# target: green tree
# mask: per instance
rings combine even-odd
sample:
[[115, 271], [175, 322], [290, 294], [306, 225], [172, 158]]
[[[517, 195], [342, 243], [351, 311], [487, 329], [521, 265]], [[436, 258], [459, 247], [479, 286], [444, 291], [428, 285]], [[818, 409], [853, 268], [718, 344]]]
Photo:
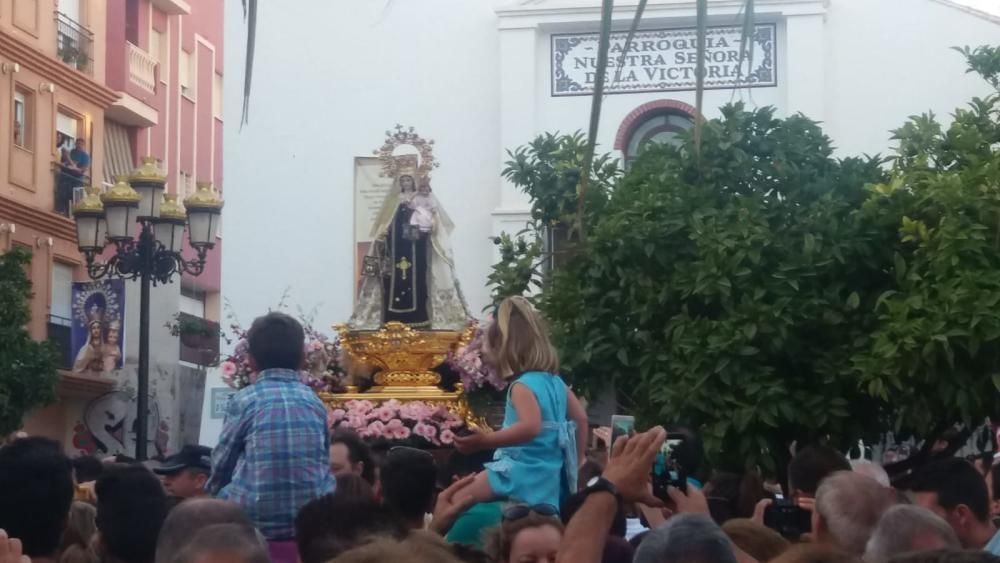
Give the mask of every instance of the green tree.
[[539, 304], [550, 321], [566, 367], [577, 386], [592, 392], [614, 384], [624, 407], [650, 422], [676, 421], [699, 426], [716, 461], [773, 467], [784, 460], [791, 440], [854, 438], [879, 415], [879, 405], [859, 391], [849, 360], [867, 345], [866, 333], [875, 321], [871, 306], [887, 282], [880, 232], [859, 224], [854, 215], [865, 199], [864, 184], [883, 179], [878, 159], [833, 159], [831, 143], [815, 123], [799, 115], [779, 120], [770, 108], [748, 111], [738, 103], [722, 108], [722, 117], [703, 124], [700, 166], [692, 134], [678, 147], [663, 145], [648, 148], [614, 189], [604, 209], [588, 218], [588, 238], [549, 279]]
[[30, 319], [31, 284], [24, 270], [31, 260], [31, 253], [18, 247], [0, 255], [0, 436], [21, 429], [23, 417], [31, 410], [54, 401], [58, 361], [56, 352], [49, 343], [32, 341], [25, 327]]
[[966, 108], [957, 110], [950, 126], [944, 128], [931, 113], [913, 117], [893, 134], [898, 143], [890, 182], [875, 186], [864, 211], [871, 222], [885, 225], [898, 234], [891, 240], [893, 285], [877, 300], [878, 323], [869, 352], [856, 358], [862, 385], [870, 394], [894, 405], [898, 426], [924, 435], [956, 421], [975, 423], [1000, 411], [1000, 206], [1000, 48], [962, 49], [972, 72], [977, 72], [999, 92], [973, 101]]

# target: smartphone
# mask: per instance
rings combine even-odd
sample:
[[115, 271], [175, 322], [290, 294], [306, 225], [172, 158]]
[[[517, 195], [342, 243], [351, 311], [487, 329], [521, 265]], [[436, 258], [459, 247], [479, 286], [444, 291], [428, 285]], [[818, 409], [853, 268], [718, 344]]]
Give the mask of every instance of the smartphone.
[[651, 478], [654, 495], [664, 501], [671, 500], [667, 491], [670, 486], [686, 492], [688, 471], [677, 461], [677, 451], [684, 443], [687, 438], [684, 434], [669, 433], [655, 459], [651, 472]]
[[609, 448], [614, 445], [618, 438], [622, 436], [629, 436], [634, 433], [635, 425], [635, 420], [634, 416], [616, 414], [611, 417], [611, 443], [609, 444]]
[[789, 499], [780, 494], [776, 494], [773, 503], [765, 509], [764, 520], [765, 526], [774, 530], [790, 541], [798, 541], [802, 535], [811, 531], [811, 514], [806, 510], [798, 506], [794, 499]]

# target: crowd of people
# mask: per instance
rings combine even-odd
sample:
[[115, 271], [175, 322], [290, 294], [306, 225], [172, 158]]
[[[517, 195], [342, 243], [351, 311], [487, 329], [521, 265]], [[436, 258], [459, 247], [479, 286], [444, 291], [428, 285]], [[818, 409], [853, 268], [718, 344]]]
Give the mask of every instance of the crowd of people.
[[[487, 334], [487, 355], [510, 380], [504, 428], [494, 432], [474, 430], [456, 439], [456, 449], [445, 458], [410, 447], [375, 447], [354, 434], [328, 429], [324, 404], [298, 378], [304, 339], [302, 327], [289, 316], [274, 312], [256, 320], [247, 335], [256, 382], [233, 396], [217, 448], [186, 446], [162, 463], [142, 464], [124, 460], [68, 459], [57, 442], [37, 437], [21, 437], [0, 448], [0, 563], [251, 563], [456, 562], [511, 563], [865, 563], [1000, 562], [1000, 533], [996, 527], [992, 463], [975, 464], [953, 455], [938, 455], [892, 479], [879, 464], [851, 461], [827, 444], [813, 444], [798, 449], [788, 465], [786, 486], [770, 491], [756, 473], [707, 472], [696, 431], [658, 427], [611, 438], [604, 428], [595, 432], [607, 445], [588, 449], [591, 434], [582, 404], [558, 376], [558, 359], [539, 316], [525, 299], [503, 301]], [[662, 488], [655, 477], [669, 451], [671, 468], [684, 467]]]

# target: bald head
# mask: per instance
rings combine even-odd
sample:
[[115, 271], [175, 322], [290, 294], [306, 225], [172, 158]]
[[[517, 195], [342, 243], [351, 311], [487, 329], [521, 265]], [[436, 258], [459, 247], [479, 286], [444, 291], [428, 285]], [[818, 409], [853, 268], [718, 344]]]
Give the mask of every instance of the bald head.
[[817, 491], [813, 527], [820, 541], [858, 555], [862, 554], [882, 516], [896, 501], [893, 491], [881, 485], [873, 479], [864, 475], [849, 471], [839, 471], [824, 480]]
[[171, 511], [163, 524], [157, 544], [155, 563], [169, 563], [175, 560], [180, 553], [200, 530], [216, 525], [231, 525], [244, 530], [247, 534], [256, 535], [253, 524], [238, 505], [229, 502], [211, 498], [196, 498], [183, 502]]

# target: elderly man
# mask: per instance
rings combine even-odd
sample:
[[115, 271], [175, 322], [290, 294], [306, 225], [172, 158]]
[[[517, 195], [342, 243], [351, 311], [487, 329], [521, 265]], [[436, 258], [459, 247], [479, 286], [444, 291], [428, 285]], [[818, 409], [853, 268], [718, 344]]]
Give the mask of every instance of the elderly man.
[[895, 502], [895, 496], [892, 490], [884, 487], [871, 478], [851, 471], [839, 471], [824, 480], [817, 491], [815, 510], [812, 517], [812, 527], [816, 541], [860, 556], [865, 550], [866, 546], [882, 516]]
[[672, 518], [665, 524], [649, 532], [640, 545], [634, 557], [634, 563], [736, 563], [737, 559], [732, 544], [726, 535], [708, 516], [701, 514], [682, 514]]
[[867, 546], [864, 560], [869, 563], [880, 563], [889, 561], [893, 556], [905, 553], [928, 551], [944, 549], [951, 550], [961, 550], [961, 545], [955, 533], [946, 521], [925, 508], [909, 505], [898, 505], [888, 509], [879, 522]]
[[[155, 563], [172, 563], [190, 546], [194, 537], [201, 531], [206, 531], [220, 526], [227, 526], [216, 530], [228, 531], [237, 536], [253, 538], [266, 555], [266, 544], [253, 527], [252, 523], [239, 506], [230, 502], [209, 498], [196, 498], [183, 503], [172, 510], [164, 522], [156, 543]], [[218, 538], [219, 534], [212, 533], [203, 538], [209, 544]]]

